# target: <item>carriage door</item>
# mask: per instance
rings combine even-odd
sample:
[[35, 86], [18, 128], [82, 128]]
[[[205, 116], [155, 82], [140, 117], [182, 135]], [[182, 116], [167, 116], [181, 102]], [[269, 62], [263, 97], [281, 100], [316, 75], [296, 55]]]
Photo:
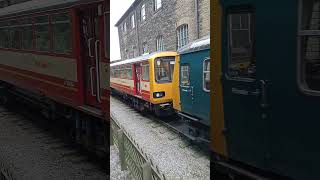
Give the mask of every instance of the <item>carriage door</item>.
[[103, 41], [101, 35], [101, 28], [99, 25], [101, 20], [97, 6], [83, 10], [80, 14], [80, 24], [81, 30], [80, 28], [81, 36], [81, 52], [83, 59], [85, 84], [85, 103], [88, 105], [98, 107], [100, 106], [101, 99], [100, 78], [100, 71], [101, 49], [101, 42]]
[[235, 160], [239, 161], [248, 162], [250, 165], [263, 167], [267, 158], [266, 149], [267, 151], [266, 131], [268, 127], [266, 123], [268, 117], [266, 112], [267, 106], [267, 81], [263, 79], [263, 69], [259, 60], [256, 60], [255, 43], [255, 15], [254, 11], [250, 9], [240, 10], [238, 8], [235, 10], [228, 11], [228, 16], [224, 19], [225, 25], [223, 39], [227, 39], [228, 44], [222, 45], [229, 45], [222, 48], [223, 74], [222, 80], [223, 88], [226, 131], [225, 130], [229, 156]]
[[135, 71], [136, 79], [136, 95], [141, 96], [141, 81], [142, 71], [141, 66], [140, 64], [136, 64], [136, 70], [135, 68], [136, 73]]

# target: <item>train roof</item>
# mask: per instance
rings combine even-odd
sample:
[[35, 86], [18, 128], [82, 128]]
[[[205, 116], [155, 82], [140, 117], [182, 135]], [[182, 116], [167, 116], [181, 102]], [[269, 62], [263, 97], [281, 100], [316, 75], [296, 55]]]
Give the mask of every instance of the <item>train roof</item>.
[[180, 55], [181, 54], [184, 54], [193, 52], [207, 49], [210, 49], [210, 36], [206, 36], [202, 38], [190, 43], [187, 45], [183, 47], [178, 51]]
[[146, 54], [135, 58], [124, 60], [119, 62], [113, 63], [110, 64], [111, 68], [113, 66], [115, 66], [127, 64], [133, 64], [131, 63], [146, 61], [152, 58], [162, 56], [173, 56], [177, 54], [176, 52], [170, 51], [166, 51], [162, 52], [155, 52], [150, 54]]
[[4, 8], [0, 8], [0, 18], [10, 16], [20, 15], [24, 13], [27, 13], [32, 12], [36, 10], [45, 10], [49, 8], [67, 8], [68, 6], [72, 6], [76, 4], [83, 3], [91, 3], [100, 1], [102, 0], [32, 0], [27, 2], [11, 5]]

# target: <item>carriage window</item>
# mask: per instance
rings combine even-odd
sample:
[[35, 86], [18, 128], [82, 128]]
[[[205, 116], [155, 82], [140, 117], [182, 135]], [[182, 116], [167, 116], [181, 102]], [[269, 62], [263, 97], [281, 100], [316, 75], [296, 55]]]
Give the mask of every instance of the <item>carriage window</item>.
[[175, 61], [175, 57], [167, 57], [163, 58], [157, 58], [155, 61], [155, 78], [156, 82], [161, 83], [167, 83], [172, 82], [173, 73], [173, 69]]
[[180, 82], [181, 86], [190, 86], [190, 65], [188, 64], [185, 64], [181, 65], [181, 80]]
[[0, 25], [0, 35], [1, 33], [0, 40], [0, 47], [3, 48], [8, 48], [9, 40], [10, 35], [8, 29], [9, 29], [8, 26], [8, 22], [1, 22]]
[[229, 14], [228, 25], [229, 37], [229, 41], [230, 55], [228, 69], [229, 67], [229, 76], [233, 78], [246, 78], [255, 79], [256, 73], [256, 66], [255, 47], [255, 43], [254, 28], [255, 24], [254, 19], [254, 13], [248, 12], [238, 12]]
[[300, 45], [300, 65], [299, 69], [300, 73], [300, 78], [299, 76], [300, 82], [298, 83], [302, 84], [305, 89], [310, 90], [316, 91], [320, 91], [320, 31], [320, 0], [307, 1], [305, 0], [302, 3], [302, 11], [300, 15], [301, 20], [299, 33]]
[[72, 43], [71, 37], [72, 39], [71, 26], [71, 20], [70, 15], [66, 13], [66, 14], [53, 15], [52, 18], [52, 22], [53, 40], [53, 50], [58, 53], [68, 53], [72, 52]]
[[29, 50], [33, 48], [33, 24], [32, 19], [26, 19], [22, 21], [22, 25], [21, 29], [22, 33], [21, 42], [22, 40], [22, 49]]
[[210, 90], [210, 59], [206, 59], [205, 61], [204, 59], [203, 66], [203, 90], [209, 92]]
[[132, 68], [126, 68], [126, 78], [128, 79], [132, 79]]
[[50, 43], [49, 28], [48, 16], [43, 16], [35, 18], [35, 35], [36, 45], [36, 49], [42, 51], [49, 51], [50, 47]]
[[149, 65], [145, 65], [141, 66], [143, 67], [143, 80], [148, 81], [149, 81]]
[[19, 26], [19, 22], [15, 20], [11, 21], [11, 27], [10, 25], [11, 33], [11, 47], [15, 49], [20, 49], [21, 47], [21, 41], [20, 43], [21, 35], [21, 27]]

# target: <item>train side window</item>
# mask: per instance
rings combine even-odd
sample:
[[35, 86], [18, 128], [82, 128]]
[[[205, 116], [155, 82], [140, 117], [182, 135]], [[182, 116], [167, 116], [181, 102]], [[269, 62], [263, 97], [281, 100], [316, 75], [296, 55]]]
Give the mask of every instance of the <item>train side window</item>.
[[143, 68], [143, 74], [142, 79], [145, 81], [149, 81], [149, 63], [148, 65], [144, 65], [142, 66]]
[[15, 20], [13, 20], [12, 19], [10, 28], [11, 34], [11, 48], [16, 49], [20, 49], [21, 47], [21, 41], [20, 43], [21, 37], [21, 27], [19, 25], [19, 21]]
[[8, 36], [7, 31], [8, 33], [7, 28], [7, 22], [0, 22], [0, 35], [1, 33], [0, 40], [0, 48], [6, 48], [7, 46], [7, 34]]
[[243, 78], [256, 79], [256, 64], [255, 41], [255, 17], [254, 19], [255, 14], [252, 12], [239, 11], [237, 12], [233, 12], [229, 13], [228, 19], [228, 23], [229, 43], [228, 41], [229, 49], [229, 59], [228, 68], [229, 72], [228, 73], [231, 78]]
[[71, 37], [72, 39], [71, 24], [71, 18], [69, 14], [67, 13], [63, 14], [54, 15], [52, 16], [52, 20], [53, 40], [53, 48], [54, 52], [61, 53], [71, 53], [72, 51], [72, 44]]
[[320, 89], [320, 38], [320, 0], [307, 1], [305, 0], [300, 0], [300, 21], [299, 26], [300, 24], [299, 35], [299, 59], [298, 74], [299, 84], [302, 89], [311, 93], [319, 93]]
[[203, 90], [207, 92], [210, 92], [210, 58], [206, 59], [203, 62]]
[[132, 68], [128, 67], [130, 68], [126, 68], [126, 75], [127, 73], [126, 78], [128, 79], [132, 79]]
[[180, 84], [181, 86], [186, 87], [190, 86], [190, 65], [188, 64], [181, 64], [181, 79]]
[[22, 45], [22, 49], [29, 50], [33, 48], [33, 24], [32, 19], [25, 19], [21, 21], [22, 26], [21, 29], [22, 32], [21, 37]]
[[49, 29], [49, 25], [48, 16], [41, 16], [35, 18], [35, 34], [36, 46], [36, 50], [43, 51], [49, 51], [50, 49], [50, 40]]

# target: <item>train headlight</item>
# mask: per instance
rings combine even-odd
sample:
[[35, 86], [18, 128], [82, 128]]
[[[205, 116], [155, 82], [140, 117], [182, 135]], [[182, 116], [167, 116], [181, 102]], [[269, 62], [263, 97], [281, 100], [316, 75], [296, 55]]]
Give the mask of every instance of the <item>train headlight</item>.
[[161, 98], [165, 96], [165, 92], [154, 92], [153, 95], [154, 98]]

